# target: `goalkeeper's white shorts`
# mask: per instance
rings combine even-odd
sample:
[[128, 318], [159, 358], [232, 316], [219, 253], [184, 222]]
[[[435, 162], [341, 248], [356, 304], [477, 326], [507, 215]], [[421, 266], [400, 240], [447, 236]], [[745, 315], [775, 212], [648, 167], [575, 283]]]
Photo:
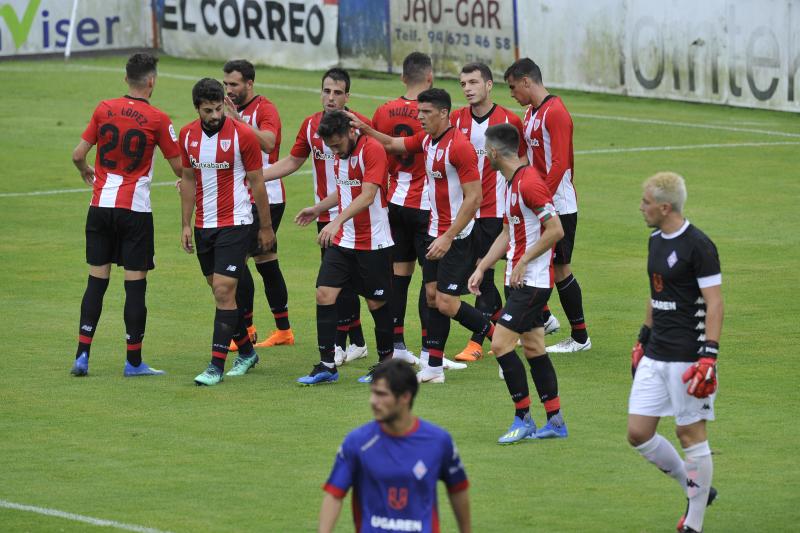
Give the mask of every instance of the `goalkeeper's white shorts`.
[[657, 417], [674, 416], [678, 426], [690, 425], [700, 420], [714, 420], [714, 402], [717, 392], [702, 400], [687, 393], [688, 383], [682, 383], [682, 375], [694, 363], [682, 362], [670, 362], [658, 361], [645, 356], [641, 360], [636, 371], [629, 399], [629, 414]]

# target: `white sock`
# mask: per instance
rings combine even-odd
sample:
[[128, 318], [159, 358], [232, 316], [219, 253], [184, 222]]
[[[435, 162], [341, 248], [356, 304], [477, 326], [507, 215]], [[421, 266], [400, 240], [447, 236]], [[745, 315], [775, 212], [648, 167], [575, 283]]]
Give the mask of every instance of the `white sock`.
[[689, 506], [684, 525], [698, 531], [702, 531], [703, 522], [713, 475], [712, 453], [707, 440], [683, 450], [686, 458], [687, 488], [687, 495], [689, 499]]
[[652, 439], [636, 447], [637, 451], [646, 459], [657, 467], [663, 472], [677, 481], [685, 493], [687, 489], [686, 481], [687, 475], [685, 464], [672, 444], [657, 432]]

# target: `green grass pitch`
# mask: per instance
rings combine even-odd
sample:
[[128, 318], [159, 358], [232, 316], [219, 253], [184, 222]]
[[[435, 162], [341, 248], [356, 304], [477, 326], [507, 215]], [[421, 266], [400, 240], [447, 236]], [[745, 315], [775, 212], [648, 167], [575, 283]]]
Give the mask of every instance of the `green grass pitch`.
[[[148, 323], [144, 359], [169, 374], [154, 379], [123, 379], [124, 347], [122, 271], [114, 269], [92, 354], [89, 378], [70, 378], [80, 303], [86, 280], [83, 227], [90, 194], [73, 168], [69, 157], [98, 100], [124, 94], [123, 56], [79, 61], [0, 62], [0, 230], [0, 345], [0, 499], [169, 531], [309, 531], [315, 529], [323, 484], [340, 441], [350, 429], [370, 419], [367, 388], [356, 381], [375, 357], [344, 367], [337, 385], [302, 389], [293, 382], [316, 362], [314, 286], [319, 254], [312, 229], [294, 226], [292, 216], [313, 199], [309, 172], [287, 178], [288, 207], [279, 233], [281, 265], [289, 286], [290, 317], [299, 342], [293, 347], [260, 350], [262, 362], [252, 373], [210, 389], [195, 387], [191, 379], [207, 365], [214, 303], [194, 257], [181, 251], [179, 202], [167, 164], [158, 155], [153, 193], [157, 268], [148, 278]], [[797, 449], [798, 382], [797, 275], [799, 263], [800, 125], [795, 114], [559, 91], [575, 121], [576, 177], [581, 216], [573, 268], [581, 284], [593, 350], [584, 354], [554, 357], [570, 438], [501, 448], [494, 442], [511, 421], [512, 405], [490, 357], [448, 376], [445, 386], [423, 386], [415, 406], [417, 414], [447, 428], [459, 445], [470, 479], [474, 531], [672, 531], [685, 501], [674, 483], [641, 458], [625, 441], [630, 349], [643, 317], [647, 286], [645, 260], [648, 232], [638, 211], [641, 182], [655, 171], [669, 169], [685, 175], [688, 185], [687, 217], [717, 242], [723, 267], [725, 309], [716, 422], [709, 425], [719, 499], [707, 513], [706, 531], [795, 531], [800, 517]], [[283, 155], [287, 154], [302, 118], [319, 109], [319, 73], [259, 68], [256, 89], [277, 103], [283, 123]], [[176, 129], [196, 118], [189, 93], [196, 78], [221, 75], [221, 64], [163, 58], [152, 103], [171, 115]], [[403, 93], [398, 77], [372, 74], [352, 80], [350, 107], [370, 116], [379, 103]], [[0, 507], [0, 531], [84, 531], [89, 525]], [[257, 279], [256, 323], [262, 336], [273, 328], [272, 319]], [[409, 346], [417, 352], [419, 328], [412, 295], [407, 326]], [[444, 532], [454, 530], [454, 521], [443, 490], [439, 500]], [[447, 349], [452, 354], [463, 348], [467, 334], [454, 325]], [[450, 91], [459, 106], [464, 100], [454, 79], [435, 82]], [[514, 107], [502, 82], [493, 95], [499, 103]], [[371, 319], [362, 305], [367, 342], [374, 347]], [[339, 523], [339, 532], [352, 529], [348, 502]], [[660, 429], [674, 442], [674, 421], [666, 419]], [[553, 312], [564, 319], [556, 297]], [[411, 296], [420, 281], [416, 272]]]

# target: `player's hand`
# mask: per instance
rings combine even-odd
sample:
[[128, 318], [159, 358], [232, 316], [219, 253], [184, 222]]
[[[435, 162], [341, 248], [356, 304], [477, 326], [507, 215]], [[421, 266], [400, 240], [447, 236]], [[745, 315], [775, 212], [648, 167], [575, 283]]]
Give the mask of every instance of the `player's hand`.
[[88, 164], [84, 169], [80, 171], [81, 176], [83, 180], [89, 187], [93, 187], [95, 176], [94, 168]]
[[275, 234], [273, 229], [271, 226], [268, 228], [259, 228], [258, 235], [258, 241], [260, 250], [266, 253], [272, 250], [274, 246], [275, 242]]
[[522, 261], [520, 261], [513, 269], [510, 276], [509, 281], [509, 286], [512, 288], [520, 288], [524, 286], [524, 279], [526, 272], [528, 264]]
[[229, 96], [226, 95], [224, 101], [225, 115], [240, 122], [241, 118], [238, 112], [238, 107]]
[[637, 342], [632, 349], [631, 356], [631, 372], [633, 378], [634, 376], [639, 364], [645, 352], [645, 349], [649, 340], [651, 332], [651, 328], [645, 324], [643, 324], [638, 335]]
[[435, 239], [428, 247], [428, 251], [425, 257], [430, 260], [439, 260], [448, 252], [452, 244], [453, 239], [450, 236], [442, 235]]
[[688, 384], [687, 393], [698, 398], [706, 398], [715, 392], [717, 387], [716, 368], [716, 359], [709, 357], [699, 358], [699, 360], [686, 370], [682, 377], [682, 381]]
[[194, 252], [192, 229], [191, 227], [183, 227], [182, 232], [181, 241], [182, 247], [186, 253], [191, 254], [195, 253]]
[[484, 272], [478, 268], [477, 268], [470, 277], [468, 281], [468, 290], [473, 294], [477, 296], [481, 295], [479, 288], [483, 280]]
[[306, 226], [317, 218], [318, 216], [314, 207], [307, 207], [303, 209], [296, 215], [294, 220], [297, 225], [302, 226]]
[[181, 192], [181, 185], [182, 179], [180, 178], [178, 178], [175, 183], [175, 187], [179, 195]]
[[318, 235], [317, 241], [322, 248], [326, 248], [330, 246], [339, 230], [340, 225], [334, 221], [330, 221], [326, 226], [325, 225]]
[[362, 130], [366, 128], [366, 124], [361, 120], [357, 116], [351, 112], [343, 110], [344, 114], [350, 118], [350, 125], [354, 128]]

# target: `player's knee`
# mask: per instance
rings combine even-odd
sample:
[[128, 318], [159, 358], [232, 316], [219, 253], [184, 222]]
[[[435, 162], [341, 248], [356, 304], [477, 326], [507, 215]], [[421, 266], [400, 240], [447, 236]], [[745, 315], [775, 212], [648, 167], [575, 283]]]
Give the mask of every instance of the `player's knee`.
[[460, 302], [459, 298], [441, 293], [436, 293], [435, 305], [439, 312], [447, 316], [452, 317], [457, 313]]
[[338, 291], [330, 287], [318, 287], [316, 291], [316, 301], [317, 305], [333, 305], [336, 301], [338, 295]]
[[627, 435], [627, 439], [629, 443], [632, 447], [636, 447], [641, 445], [647, 442], [653, 438], [654, 433], [648, 429], [629, 425]]
[[226, 308], [235, 303], [235, 286], [231, 286], [227, 284], [214, 283], [212, 287], [213, 294], [218, 308]]
[[559, 282], [565, 279], [571, 275], [571, 270], [569, 264], [554, 264], [554, 278], [555, 282]]
[[276, 252], [268, 252], [254, 257], [255, 264], [260, 264], [276, 260], [279, 258]]

